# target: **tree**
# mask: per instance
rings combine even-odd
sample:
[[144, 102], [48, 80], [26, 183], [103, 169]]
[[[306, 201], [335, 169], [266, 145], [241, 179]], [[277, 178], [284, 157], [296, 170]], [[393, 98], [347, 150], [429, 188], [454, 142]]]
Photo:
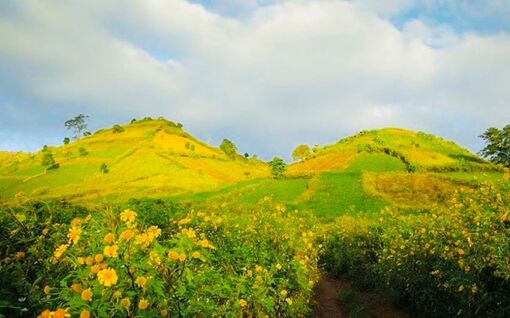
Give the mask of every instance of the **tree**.
[[66, 145], [70, 143], [70, 139], [67, 137], [66, 136], [63, 140], [63, 143]]
[[113, 127], [113, 133], [120, 133], [124, 132], [124, 128], [121, 126], [117, 124], [116, 123]]
[[283, 175], [286, 169], [286, 164], [282, 159], [278, 157], [274, 157], [269, 163], [273, 177], [276, 179], [280, 179]]
[[45, 152], [42, 159], [42, 165], [47, 166], [51, 166], [55, 164], [55, 161], [52, 154], [49, 152]]
[[87, 156], [88, 154], [88, 152], [86, 148], [82, 146], [80, 146], [78, 150], [79, 150], [80, 157], [81, 156]]
[[220, 149], [228, 156], [232, 158], [234, 158], [237, 154], [237, 147], [231, 141], [227, 139], [223, 139], [222, 143], [220, 145]]
[[292, 156], [293, 160], [303, 160], [307, 159], [310, 155], [311, 151], [309, 146], [304, 144], [297, 146], [292, 153]]
[[108, 173], [109, 172], [108, 165], [107, 167], [106, 163], [102, 163], [100, 167], [100, 171], [104, 174]]
[[82, 133], [87, 127], [86, 119], [90, 117], [82, 114], [79, 114], [79, 115], [65, 122], [65, 127], [68, 129], [73, 129], [75, 134], [75, 139], [78, 139], [81, 135]]
[[500, 129], [492, 127], [487, 129], [483, 134], [479, 137], [485, 140], [486, 144], [485, 148], [481, 150], [480, 154], [496, 164], [501, 164], [507, 167], [510, 167], [510, 124], [503, 127], [505, 128]]

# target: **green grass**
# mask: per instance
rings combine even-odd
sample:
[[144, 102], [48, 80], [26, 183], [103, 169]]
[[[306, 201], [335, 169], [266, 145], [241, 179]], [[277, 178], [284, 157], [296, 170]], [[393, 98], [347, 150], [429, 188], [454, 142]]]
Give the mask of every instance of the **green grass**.
[[265, 197], [270, 197], [276, 202], [286, 203], [291, 202], [297, 198], [302, 192], [306, 190], [308, 179], [299, 178], [297, 179], [285, 179], [277, 180], [269, 179], [259, 184], [251, 191], [243, 195], [239, 199], [240, 202], [246, 204], [254, 204], [256, 203]]
[[356, 158], [349, 166], [346, 170], [346, 172], [361, 172], [365, 171], [376, 172], [405, 171], [406, 171], [406, 166], [402, 161], [398, 159], [385, 154], [370, 154], [364, 153], [356, 157]]
[[364, 192], [361, 179], [361, 173], [357, 172], [343, 172], [341, 173], [323, 173], [320, 177], [320, 183], [314, 194], [310, 200], [296, 205], [296, 208], [314, 211], [317, 216], [335, 216], [360, 212], [364, 213], [375, 214], [388, 204], [380, 199], [370, 197]]

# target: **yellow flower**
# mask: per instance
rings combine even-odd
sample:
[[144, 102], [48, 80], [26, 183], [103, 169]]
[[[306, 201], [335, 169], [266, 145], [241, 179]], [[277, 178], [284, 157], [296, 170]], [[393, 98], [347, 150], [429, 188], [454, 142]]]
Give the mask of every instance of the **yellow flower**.
[[287, 305], [292, 305], [292, 301], [291, 298], [286, 298], [285, 301], [289, 304]]
[[58, 259], [62, 256], [69, 246], [68, 244], [62, 244], [55, 250], [54, 255], [55, 258]]
[[82, 291], [82, 287], [81, 284], [75, 283], [71, 285], [71, 288], [74, 292], [79, 293]]
[[93, 294], [90, 288], [83, 290], [81, 294], [81, 298], [85, 301], [90, 301], [92, 298]]
[[115, 299], [120, 298], [122, 294], [123, 293], [119, 290], [117, 290], [113, 293], [112, 297]]
[[54, 312], [52, 317], [55, 318], [64, 318], [71, 317], [71, 316], [68, 312], [68, 310], [66, 309], [59, 308]]
[[153, 239], [159, 237], [161, 234], [161, 229], [158, 229], [160, 228], [156, 226], [152, 226], [148, 229], [148, 233], [152, 238]]
[[90, 318], [90, 312], [87, 310], [82, 310], [80, 313], [80, 318]]
[[134, 222], [137, 215], [137, 213], [129, 209], [127, 209], [122, 212], [121, 211], [120, 217], [121, 221], [125, 222], [126, 223], [132, 223]]
[[214, 247], [207, 239], [203, 239], [199, 241], [195, 244], [199, 246], [200, 246], [204, 248], [214, 249]]
[[101, 254], [96, 254], [94, 258], [96, 263], [101, 263], [104, 259], [103, 255]]
[[130, 300], [127, 298], [123, 298], [120, 302], [121, 306], [126, 307], [124, 308], [129, 308], [131, 304]]
[[285, 295], [286, 297], [288, 293], [287, 290], [281, 290], [280, 293], [280, 295], [285, 297]]
[[168, 317], [168, 311], [167, 309], [163, 309], [160, 311], [160, 315], [163, 317]]
[[118, 257], [118, 247], [117, 245], [114, 245], [110, 246], [105, 246], [103, 253], [105, 256], [110, 257]]
[[243, 308], [247, 306], [247, 301], [243, 299], [240, 299], [239, 301], [239, 305]]
[[192, 220], [193, 219], [189, 216], [185, 218], [180, 220], [179, 222], [178, 220], [178, 224], [181, 225], [185, 225], [191, 222]]
[[20, 260], [24, 258], [25, 258], [25, 252], [21, 251], [19, 251], [18, 253], [17, 251], [15, 258], [16, 256], [16, 259]]
[[174, 251], [169, 251], [168, 254], [168, 258], [171, 260], [176, 261], [180, 261], [182, 262], [186, 260], [186, 256], [185, 254], [181, 254]]
[[119, 239], [122, 240], [126, 240], [126, 241], [132, 238], [134, 235], [133, 231], [129, 229], [128, 229], [124, 231], [120, 234]]
[[42, 231], [42, 233], [45, 237], [47, 235], [49, 231], [48, 228], [44, 228]]
[[69, 242], [73, 244], [76, 244], [78, 241], [82, 232], [82, 229], [78, 227], [73, 226], [70, 230], [67, 236], [69, 238]]
[[91, 272], [95, 274], [97, 274], [100, 270], [101, 269], [99, 265], [96, 264], [96, 265], [91, 266]]
[[51, 289], [48, 285], [46, 285], [43, 290], [46, 295], [48, 295], [50, 293]]
[[147, 278], [143, 276], [138, 277], [135, 281], [135, 283], [138, 287], [143, 288], [144, 288], [147, 282]]
[[136, 235], [135, 239], [135, 243], [146, 247], [147, 246], [151, 243], [154, 238], [150, 235], [145, 233], [140, 234]]
[[104, 243], [108, 244], [112, 243], [115, 239], [115, 235], [112, 233], [108, 233], [104, 238]]
[[117, 283], [118, 277], [114, 269], [110, 268], [108, 268], [101, 270], [98, 274], [98, 279], [101, 284], [107, 287], [109, 287]]
[[141, 299], [139, 302], [138, 307], [140, 310], [144, 310], [148, 308], [149, 304], [149, 302], [145, 299]]
[[92, 256], [87, 256], [89, 257], [86, 257], [85, 262], [86, 265], [91, 266], [94, 262], [94, 258], [90, 257]]
[[187, 228], [183, 229], [182, 228], [181, 233], [180, 231], [181, 235], [185, 236], [191, 239], [197, 238], [196, 237], [196, 233], [193, 228], [185, 229]]
[[38, 315], [37, 318], [49, 318], [52, 314], [53, 313], [49, 310], [47, 309], [45, 310]]
[[282, 269], [282, 265], [279, 263], [277, 263], [275, 267], [276, 267], [277, 270], [281, 270]]
[[80, 266], [81, 265], [85, 264], [85, 258], [83, 257], [77, 257], [77, 262]]
[[157, 252], [153, 251], [151, 251], [149, 255], [151, 262], [157, 265], [159, 265], [161, 264], [161, 260]]
[[200, 256], [200, 252], [196, 251], [195, 250], [192, 254], [192, 257], [196, 259], [200, 258], [201, 254]]

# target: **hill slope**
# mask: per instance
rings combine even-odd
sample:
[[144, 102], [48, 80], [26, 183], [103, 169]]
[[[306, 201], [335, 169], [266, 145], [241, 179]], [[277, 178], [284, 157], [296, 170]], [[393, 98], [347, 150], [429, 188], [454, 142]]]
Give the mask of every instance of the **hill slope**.
[[494, 166], [456, 144], [428, 134], [401, 129], [390, 128], [363, 132], [341, 140], [336, 144], [315, 148], [313, 152], [306, 160], [291, 164], [286, 173], [286, 178], [280, 180], [268, 179], [259, 179], [236, 184], [216, 191], [173, 197], [181, 201], [201, 201], [214, 199], [239, 202], [243, 204], [252, 204], [266, 197], [298, 209], [312, 210], [316, 215], [325, 216], [356, 213], [378, 213], [383, 207], [391, 205], [409, 209], [416, 209], [443, 203], [457, 189], [469, 187], [473, 177], [488, 180], [500, 178], [501, 174]]
[[290, 165], [288, 173], [292, 175], [314, 174], [319, 172], [341, 170], [346, 169], [356, 157], [364, 153], [371, 153], [382, 154], [399, 159], [409, 171], [428, 171], [432, 172], [459, 171], [492, 171], [496, 168], [491, 164], [451, 141], [447, 141], [434, 135], [397, 128], [386, 128], [372, 131], [363, 131], [355, 135], [342, 139], [335, 144], [315, 148], [310, 157], [303, 161]]
[[[132, 197], [161, 197], [175, 194], [210, 190], [220, 186], [248, 179], [267, 176], [268, 170], [265, 164], [257, 160], [248, 160], [241, 157], [229, 158], [225, 153], [194, 138], [177, 125], [167, 120], [140, 120], [119, 129], [104, 129], [70, 144], [57, 147], [49, 147], [33, 154], [18, 155], [14, 160], [12, 154], [1, 154], [6, 157], [11, 158], [9, 163], [0, 165], [0, 197], [6, 200], [12, 200], [16, 195], [34, 198], [66, 198], [72, 201], [98, 201], [106, 198], [110, 201], [125, 200]], [[51, 169], [42, 164], [43, 156], [50, 152], [59, 168]], [[104, 163], [109, 171], [104, 174], [101, 168]]]

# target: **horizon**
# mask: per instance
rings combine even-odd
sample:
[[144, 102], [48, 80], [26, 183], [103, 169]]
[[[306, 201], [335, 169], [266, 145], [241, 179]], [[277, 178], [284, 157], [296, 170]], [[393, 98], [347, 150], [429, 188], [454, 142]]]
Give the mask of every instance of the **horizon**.
[[224, 138], [232, 140], [242, 153], [256, 154], [266, 161], [277, 155], [288, 160], [293, 149], [299, 144], [326, 145], [359, 131], [387, 127], [397, 127], [430, 133], [452, 141], [476, 153], [484, 147], [479, 137], [488, 127], [502, 127], [510, 122], [510, 4], [503, 1], [437, 1], [393, 0], [384, 2], [369, 0], [294, 0], [234, 1], [230, 0], [117, 2], [85, 1], [65, 3], [46, 0], [37, 2], [21, 1], [4, 1], [0, 6], [0, 151], [36, 151], [46, 145], [58, 145], [67, 134], [64, 122], [80, 113], [89, 115], [89, 130], [93, 131], [146, 116], [167, 118], [183, 124], [185, 129], [198, 139], [215, 146]]

